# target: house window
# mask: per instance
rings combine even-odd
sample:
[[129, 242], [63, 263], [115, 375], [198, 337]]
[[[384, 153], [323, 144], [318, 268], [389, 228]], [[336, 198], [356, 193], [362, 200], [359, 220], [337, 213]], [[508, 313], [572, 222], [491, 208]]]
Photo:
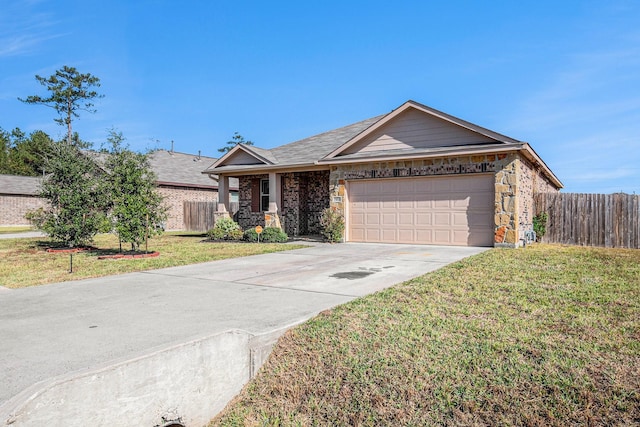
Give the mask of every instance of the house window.
[[260, 210], [263, 211], [268, 211], [269, 205], [269, 180], [267, 179], [262, 179], [260, 182]]

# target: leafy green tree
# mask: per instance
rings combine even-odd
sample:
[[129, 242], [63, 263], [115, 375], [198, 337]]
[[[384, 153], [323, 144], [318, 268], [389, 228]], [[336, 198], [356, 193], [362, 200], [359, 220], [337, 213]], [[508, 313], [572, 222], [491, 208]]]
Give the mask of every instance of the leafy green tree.
[[35, 77], [38, 82], [45, 87], [49, 93], [49, 96], [32, 95], [24, 99], [18, 98], [20, 101], [31, 104], [39, 104], [47, 106], [56, 110], [60, 117], [54, 120], [59, 124], [67, 127], [67, 143], [71, 144], [73, 141], [72, 122], [73, 118], [79, 117], [78, 111], [82, 110], [92, 113], [96, 111], [93, 107], [91, 100], [104, 97], [93, 89], [100, 86], [100, 79], [88, 73], [84, 74], [79, 73], [76, 68], [65, 65], [48, 78], [37, 75]]
[[10, 174], [9, 159], [9, 152], [11, 144], [10, 136], [8, 132], [1, 128], [0, 129], [0, 174]]
[[43, 174], [45, 170], [45, 162], [51, 155], [54, 142], [44, 131], [34, 131], [28, 136], [17, 127], [10, 133], [0, 129], [0, 173], [28, 176], [38, 176]]
[[47, 176], [43, 181], [40, 195], [49, 202], [49, 206], [29, 213], [27, 217], [35, 226], [44, 232], [55, 241], [62, 243], [69, 247], [75, 247], [89, 244], [98, 232], [105, 231], [106, 221], [106, 210], [108, 206], [108, 197], [103, 192], [100, 184], [101, 180], [99, 168], [93, 160], [81, 152], [78, 147], [65, 141], [61, 141], [53, 147], [52, 154], [46, 163]]
[[131, 243], [132, 250], [138, 250], [140, 246], [148, 237], [161, 234], [163, 230], [161, 225], [166, 221], [167, 215], [162, 196], [158, 193], [155, 182], [157, 178], [150, 166], [148, 155], [134, 152], [128, 149], [124, 144], [124, 139], [121, 133], [112, 130], [107, 140], [110, 147], [105, 165], [107, 193], [111, 202], [110, 216], [113, 223], [113, 228], [119, 237], [120, 241]]
[[222, 153], [227, 153], [237, 145], [240, 144], [249, 145], [253, 145], [255, 144], [251, 141], [245, 140], [244, 137], [237, 132], [235, 132], [231, 140], [227, 141], [226, 143], [227, 145], [217, 150]]

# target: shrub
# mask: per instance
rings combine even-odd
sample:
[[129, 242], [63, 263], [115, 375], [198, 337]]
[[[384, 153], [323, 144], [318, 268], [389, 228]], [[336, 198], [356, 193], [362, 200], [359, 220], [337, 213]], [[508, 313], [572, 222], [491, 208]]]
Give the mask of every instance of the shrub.
[[244, 235], [243, 231], [239, 228], [238, 229], [232, 230], [227, 234], [227, 239], [229, 240], [233, 240], [238, 241], [243, 239]]
[[548, 219], [548, 215], [546, 212], [542, 212], [537, 215], [533, 217], [533, 229], [536, 234], [536, 240], [540, 242], [542, 238], [546, 233], [546, 227]]
[[213, 228], [207, 232], [208, 237], [212, 240], [221, 240], [225, 239], [230, 240], [240, 240], [243, 235], [242, 231], [239, 225], [234, 221], [230, 218], [224, 217], [217, 220]]
[[222, 229], [214, 227], [207, 232], [207, 235], [210, 240], [220, 240], [224, 239], [225, 235], [225, 233]]
[[[282, 229], [275, 227], [265, 227], [260, 235], [260, 242], [269, 243], [283, 243], [288, 240], [288, 236]], [[255, 228], [251, 228], [244, 232], [244, 239], [250, 242], [258, 242], [258, 235], [255, 230]]]
[[330, 208], [326, 208], [322, 213], [320, 223], [322, 228], [321, 233], [328, 241], [333, 243], [342, 242], [345, 226], [344, 217], [334, 209]]

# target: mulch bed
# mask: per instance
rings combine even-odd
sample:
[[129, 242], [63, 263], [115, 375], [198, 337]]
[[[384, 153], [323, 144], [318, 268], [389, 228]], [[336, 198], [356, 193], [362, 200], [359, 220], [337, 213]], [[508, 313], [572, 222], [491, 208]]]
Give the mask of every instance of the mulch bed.
[[148, 253], [125, 254], [102, 255], [96, 258], [100, 260], [109, 259], [136, 259], [145, 258], [156, 257], [160, 255], [160, 253], [156, 251]]

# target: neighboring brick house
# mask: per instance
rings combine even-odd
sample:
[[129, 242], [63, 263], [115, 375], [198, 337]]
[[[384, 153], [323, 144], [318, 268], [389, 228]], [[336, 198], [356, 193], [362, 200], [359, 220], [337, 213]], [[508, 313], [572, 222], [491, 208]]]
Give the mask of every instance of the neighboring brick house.
[[[183, 206], [185, 201], [196, 202], [218, 202], [218, 181], [202, 173], [203, 169], [217, 160], [216, 158], [181, 153], [163, 150], [157, 150], [150, 155], [150, 162], [152, 170], [156, 173], [159, 192], [164, 198], [165, 203], [168, 208], [168, 217], [166, 225], [166, 230], [180, 230], [185, 228], [183, 214]], [[231, 201], [237, 200], [237, 180], [231, 182]]]
[[275, 218], [289, 234], [312, 234], [320, 232], [319, 219], [322, 210], [329, 207], [343, 214], [346, 222], [345, 241], [492, 246], [518, 246], [532, 223], [534, 193], [559, 191], [562, 184], [529, 144], [486, 129], [413, 101], [407, 101], [392, 112], [318, 135], [268, 150], [252, 146], [239, 145], [219, 159], [204, 172], [219, 176], [220, 210], [224, 211], [228, 200], [230, 177], [239, 178], [239, 209], [237, 218], [243, 228], [267, 224]]
[[[201, 173], [204, 168], [214, 162], [215, 158], [189, 154], [160, 150], [152, 153], [150, 157], [151, 168], [156, 174], [159, 193], [164, 197], [165, 204], [168, 208], [167, 230], [179, 230], [184, 229], [183, 206], [185, 201], [196, 202], [218, 202], [217, 181]], [[6, 175], [0, 175], [0, 225], [29, 225], [24, 216], [30, 210], [45, 206], [45, 201], [38, 197], [41, 178]], [[237, 200], [237, 180], [231, 182], [231, 201]], [[103, 154], [93, 153], [100, 161]]]
[[30, 225], [25, 216], [26, 212], [45, 206], [45, 201], [38, 197], [41, 178], [9, 175], [0, 175], [0, 225], [7, 226], [19, 226]]

